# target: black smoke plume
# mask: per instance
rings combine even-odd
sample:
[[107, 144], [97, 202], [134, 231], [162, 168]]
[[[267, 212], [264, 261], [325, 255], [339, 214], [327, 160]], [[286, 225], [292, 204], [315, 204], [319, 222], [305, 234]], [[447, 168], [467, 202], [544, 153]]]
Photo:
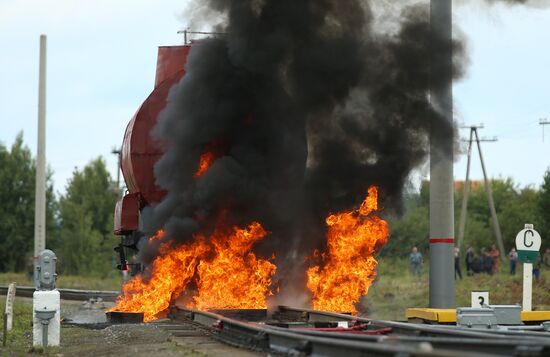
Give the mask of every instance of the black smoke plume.
[[[386, 208], [398, 207], [404, 185], [411, 170], [425, 161], [429, 149], [428, 136], [430, 128], [444, 132], [454, 131], [449, 123], [435, 112], [429, 102], [430, 68], [430, 52], [446, 44], [437, 40], [431, 41], [428, 7], [418, 5], [403, 7], [397, 30], [384, 33], [375, 28], [374, 14], [369, 2], [356, 0], [205, 0], [201, 2], [223, 15], [226, 21], [218, 30], [227, 35], [195, 42], [188, 60], [186, 77], [172, 89], [155, 133], [168, 143], [167, 151], [155, 168], [157, 183], [169, 192], [161, 203], [143, 213], [149, 232], [164, 227], [168, 241], [185, 242], [197, 233], [208, 234], [220, 218], [229, 226], [258, 221], [272, 234], [257, 246], [257, 252], [277, 255], [278, 274], [299, 282], [303, 277], [304, 256], [324, 243], [324, 218], [329, 213], [351, 208], [363, 200], [370, 184], [379, 185]], [[218, 147], [217, 159], [203, 177], [194, 178], [201, 154], [212, 145]], [[458, 78], [463, 73], [464, 53], [461, 42], [454, 40], [455, 74]], [[146, 264], [158, 253], [150, 247], [142, 250], [142, 259]]]

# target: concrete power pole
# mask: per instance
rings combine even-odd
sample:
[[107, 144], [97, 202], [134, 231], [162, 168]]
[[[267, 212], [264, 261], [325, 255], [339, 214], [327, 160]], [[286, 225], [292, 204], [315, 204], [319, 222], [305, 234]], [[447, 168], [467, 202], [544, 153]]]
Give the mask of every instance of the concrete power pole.
[[473, 130], [475, 135], [481, 164], [484, 177], [485, 188], [492, 218], [494, 231], [501, 254], [500, 255], [502, 261], [505, 262], [505, 252], [501, 234], [500, 227], [494, 203], [492, 192], [491, 184], [488, 178], [487, 173], [484, 162], [481, 149], [480, 140], [478, 136], [477, 130]]
[[121, 164], [122, 152], [122, 148], [118, 148], [114, 147], [111, 152], [112, 154], [117, 155], [117, 169], [116, 188], [118, 198], [120, 198], [122, 194], [120, 186], [120, 178]]
[[38, 255], [45, 249], [46, 233], [46, 170], [45, 147], [45, 130], [46, 108], [46, 53], [47, 39], [46, 35], [40, 35], [40, 42], [39, 77], [38, 106], [38, 131], [36, 165], [35, 210], [34, 250], [34, 262], [36, 266]]
[[[453, 141], [453, 131], [450, 129], [446, 132], [437, 131], [433, 128], [430, 134], [430, 239], [429, 266], [429, 308], [455, 308], [454, 283], [454, 212]], [[433, 108], [450, 123], [448, 127], [452, 129], [453, 115], [452, 80], [453, 76], [452, 49], [452, 0], [431, 0], [431, 42], [432, 46], [430, 59], [431, 67], [430, 81], [431, 91], [430, 96]]]
[[467, 205], [469, 193], [469, 177], [471, 162], [471, 155], [474, 138], [478, 147], [478, 151], [484, 177], [485, 188], [493, 223], [493, 227], [498, 246], [502, 254], [500, 256], [502, 261], [505, 262], [504, 245], [503, 246], [502, 236], [493, 198], [491, 184], [490, 180], [488, 178], [484, 160], [481, 149], [481, 142], [493, 142], [498, 141], [496, 137], [492, 139], [480, 139], [478, 135], [478, 129], [483, 128], [483, 125], [466, 127], [470, 129], [470, 137], [468, 143], [468, 148], [467, 165], [466, 178], [463, 189], [463, 196], [460, 219], [459, 226], [458, 241], [457, 246], [461, 247], [463, 241], [465, 228], [467, 209]]

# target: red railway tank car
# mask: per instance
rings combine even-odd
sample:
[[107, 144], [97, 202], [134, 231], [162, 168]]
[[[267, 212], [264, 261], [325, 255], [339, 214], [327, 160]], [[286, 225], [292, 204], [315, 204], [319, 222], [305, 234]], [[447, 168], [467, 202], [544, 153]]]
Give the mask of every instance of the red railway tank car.
[[166, 193], [155, 184], [154, 165], [163, 154], [162, 143], [152, 135], [152, 131], [156, 124], [160, 113], [166, 105], [169, 90], [185, 76], [185, 64], [192, 45], [183, 45], [181, 46], [164, 46], [158, 48], [157, 65], [154, 89], [137, 111], [130, 121], [126, 129], [123, 140], [121, 154], [121, 167], [128, 192], [116, 203], [114, 222], [114, 233], [122, 238], [119, 245], [116, 249], [119, 253], [121, 260], [120, 269], [127, 270], [127, 265], [124, 251], [125, 247], [135, 248], [139, 237], [139, 223], [140, 211], [146, 206], [160, 202]]

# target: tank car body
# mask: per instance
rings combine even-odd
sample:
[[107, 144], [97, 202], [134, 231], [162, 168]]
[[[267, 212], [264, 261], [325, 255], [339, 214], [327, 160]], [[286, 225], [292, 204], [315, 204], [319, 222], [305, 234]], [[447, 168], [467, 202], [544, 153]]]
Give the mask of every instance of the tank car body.
[[162, 142], [153, 136], [152, 132], [158, 120], [159, 114], [166, 107], [168, 93], [172, 87], [182, 79], [185, 74], [185, 65], [191, 48], [191, 44], [179, 46], [163, 46], [158, 48], [157, 64], [154, 89], [137, 110], [126, 128], [123, 140], [121, 154], [121, 168], [128, 192], [116, 203], [114, 218], [114, 233], [120, 237], [119, 246], [115, 249], [120, 255], [120, 270], [128, 270], [128, 265], [126, 261], [125, 248], [137, 249], [136, 245], [141, 237], [140, 231], [140, 212], [147, 206], [156, 204], [162, 200], [166, 192], [155, 184], [154, 165], [164, 153]]

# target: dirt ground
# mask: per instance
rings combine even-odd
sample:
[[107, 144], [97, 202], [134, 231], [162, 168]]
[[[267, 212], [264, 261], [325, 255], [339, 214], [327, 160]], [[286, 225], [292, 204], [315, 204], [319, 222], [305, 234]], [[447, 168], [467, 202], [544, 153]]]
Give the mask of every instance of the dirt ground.
[[61, 343], [59, 347], [51, 347], [47, 351], [32, 348], [32, 328], [31, 324], [32, 300], [19, 298], [18, 303], [27, 316], [18, 319], [28, 318], [20, 329], [13, 332], [14, 335], [5, 349], [0, 346], [0, 356], [26, 356], [31, 355], [95, 357], [102, 356], [132, 357], [137, 356], [213, 356], [246, 357], [265, 356], [263, 354], [245, 350], [226, 345], [210, 337], [203, 331], [195, 329], [193, 325], [175, 325], [168, 320], [145, 324], [124, 324], [107, 326], [104, 311], [110, 304], [101, 302], [89, 303], [62, 301], [62, 316]]
[[175, 326], [168, 321], [163, 323], [111, 325], [103, 329], [92, 329], [81, 327], [66, 327], [62, 329], [61, 353], [68, 356], [72, 355], [85, 356], [198, 356], [222, 356], [235, 357], [240, 356], [247, 357], [266, 355], [237, 348], [223, 344], [208, 336], [203, 332], [190, 326]]

